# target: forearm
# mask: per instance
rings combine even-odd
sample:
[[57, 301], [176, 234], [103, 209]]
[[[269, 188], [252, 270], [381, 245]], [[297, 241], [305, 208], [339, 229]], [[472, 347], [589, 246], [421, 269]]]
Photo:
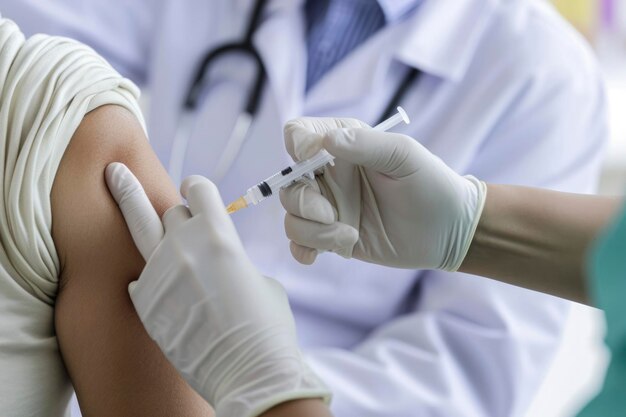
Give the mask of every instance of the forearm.
[[588, 247], [600, 230], [607, 225], [621, 203], [619, 198], [572, 194], [532, 188], [502, 185], [489, 185], [484, 210], [469, 251], [461, 267], [460, 271], [493, 278], [504, 282], [588, 304], [585, 276], [585, 257]]
[[332, 415], [326, 404], [321, 399], [305, 399], [301, 400], [291, 401], [279, 405], [263, 413], [260, 417], [290, 417], [294, 416], [305, 417], [332, 417]]

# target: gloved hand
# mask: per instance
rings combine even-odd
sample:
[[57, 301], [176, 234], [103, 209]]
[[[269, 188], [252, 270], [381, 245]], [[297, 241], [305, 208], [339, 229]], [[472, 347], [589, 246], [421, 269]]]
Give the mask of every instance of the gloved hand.
[[375, 131], [360, 121], [352, 119], [302, 118], [288, 122], [285, 128], [285, 145], [294, 160], [302, 160], [310, 157], [323, 148], [336, 157], [334, 166], [325, 168], [322, 175], [317, 175], [316, 180], [296, 184], [282, 191], [280, 200], [287, 212], [285, 223], [286, 234], [291, 241], [291, 252], [298, 261], [305, 264], [313, 263], [319, 251], [333, 251], [345, 257], [352, 257], [372, 263], [404, 268], [437, 269], [454, 271], [459, 268], [468, 250], [481, 214], [486, 196], [486, 185], [472, 176], [461, 177], [416, 141], [405, 135]]
[[106, 168], [107, 183], [125, 218], [136, 244], [147, 261], [140, 278], [129, 286], [129, 292], [136, 310], [149, 334], [183, 376], [215, 409], [218, 417], [245, 417], [256, 416], [282, 402], [304, 398], [329, 398], [329, 391], [306, 364], [298, 348], [293, 318], [284, 289], [274, 280], [261, 275], [249, 261], [216, 187], [204, 177], [195, 176], [187, 178], [182, 184], [181, 191], [189, 206], [174, 206], [165, 213], [162, 224], [138, 181], [124, 165], [115, 163]]

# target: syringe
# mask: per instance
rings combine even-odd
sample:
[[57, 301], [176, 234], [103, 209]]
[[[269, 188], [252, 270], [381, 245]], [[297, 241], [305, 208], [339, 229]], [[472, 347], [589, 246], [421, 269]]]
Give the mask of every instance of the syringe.
[[[271, 176], [262, 182], [248, 189], [246, 194], [227, 206], [227, 212], [231, 214], [253, 204], [255, 205], [267, 198], [275, 194], [281, 189], [289, 186], [305, 177], [312, 178], [315, 172], [328, 164], [334, 165], [334, 157], [325, 150], [321, 150], [311, 158], [296, 163]], [[398, 107], [396, 114], [372, 128], [381, 131], [386, 131], [403, 122], [409, 124], [410, 120], [406, 112], [402, 107]]]

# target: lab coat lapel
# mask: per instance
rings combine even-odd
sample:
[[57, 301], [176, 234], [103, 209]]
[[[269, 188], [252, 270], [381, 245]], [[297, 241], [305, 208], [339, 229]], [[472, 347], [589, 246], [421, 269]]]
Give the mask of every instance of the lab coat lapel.
[[272, 94], [282, 123], [292, 118], [300, 116], [302, 113], [305, 82], [306, 48], [304, 37], [304, 22], [302, 10], [303, 0], [276, 0], [269, 3], [266, 15], [267, 19], [261, 26], [254, 37], [254, 43], [267, 71], [268, 87], [263, 94]]
[[479, 8], [476, 1], [462, 0], [424, 0], [412, 15], [403, 22], [387, 27], [375, 35], [342, 60], [319, 81], [310, 92], [306, 100], [306, 112], [313, 114], [325, 113], [357, 103], [370, 94], [381, 83], [394, 60], [432, 75], [454, 81], [462, 78], [470, 62], [484, 29], [492, 17], [494, 8], [503, 0], [481, 0]]
[[[335, 66], [316, 84], [305, 99], [305, 80], [307, 60], [305, 36], [305, 21], [302, 9], [305, 0], [270, 0], [265, 13], [266, 21], [262, 24], [254, 38], [255, 45], [266, 67], [269, 87], [265, 92], [273, 95], [282, 122], [305, 113], [312, 114], [329, 112], [358, 102], [372, 93], [376, 86], [381, 83], [394, 59], [430, 74], [452, 80], [460, 80], [467, 68], [484, 28], [493, 15], [493, 10], [501, 0], [483, 0], [481, 8], [470, 7], [476, 3], [465, 0], [424, 0], [413, 16], [401, 23], [387, 28], [376, 34]], [[238, 0], [247, 10], [254, 6], [254, 0]]]

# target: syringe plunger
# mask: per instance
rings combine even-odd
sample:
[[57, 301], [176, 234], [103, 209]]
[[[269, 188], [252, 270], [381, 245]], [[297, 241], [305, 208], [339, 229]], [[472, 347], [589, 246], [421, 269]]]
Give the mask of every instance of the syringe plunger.
[[399, 124], [403, 122], [409, 125], [410, 119], [407, 113], [400, 105], [397, 109], [397, 113], [385, 120], [372, 128], [379, 131], [387, 131], [391, 129]]

